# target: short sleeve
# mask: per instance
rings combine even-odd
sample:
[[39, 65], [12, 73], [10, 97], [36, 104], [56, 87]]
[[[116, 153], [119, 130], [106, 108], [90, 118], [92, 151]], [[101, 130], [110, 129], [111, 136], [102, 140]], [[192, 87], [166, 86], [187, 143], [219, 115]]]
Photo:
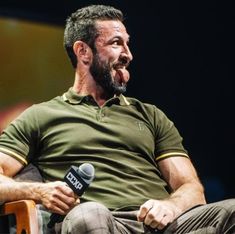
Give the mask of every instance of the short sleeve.
[[156, 131], [155, 134], [156, 138], [155, 143], [155, 149], [156, 161], [159, 161], [168, 157], [173, 157], [177, 156], [188, 157], [188, 154], [184, 147], [182, 143], [183, 139], [180, 135], [177, 129], [172, 121], [168, 119], [168, 117], [160, 110], [156, 108], [155, 115], [155, 127]]
[[39, 133], [35, 113], [34, 106], [32, 106], [27, 109], [18, 117], [10, 123], [8, 127], [4, 130], [0, 137], [0, 152], [1, 152], [13, 157], [26, 166], [30, 160], [36, 149], [37, 141]]

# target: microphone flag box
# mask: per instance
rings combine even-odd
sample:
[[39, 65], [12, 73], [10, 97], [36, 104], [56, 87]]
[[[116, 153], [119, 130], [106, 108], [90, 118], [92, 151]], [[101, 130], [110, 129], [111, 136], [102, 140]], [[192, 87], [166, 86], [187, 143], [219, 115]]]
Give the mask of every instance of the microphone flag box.
[[69, 170], [66, 175], [65, 174], [64, 180], [75, 193], [76, 194], [79, 196], [81, 196], [87, 188], [90, 185], [83, 180], [79, 174], [79, 168], [75, 166], [71, 166]]

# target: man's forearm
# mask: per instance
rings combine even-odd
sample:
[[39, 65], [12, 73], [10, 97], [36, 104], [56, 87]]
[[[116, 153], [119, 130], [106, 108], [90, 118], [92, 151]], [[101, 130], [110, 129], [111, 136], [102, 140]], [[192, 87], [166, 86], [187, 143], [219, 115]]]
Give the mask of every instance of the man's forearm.
[[21, 182], [17, 182], [13, 179], [9, 177], [2, 175], [0, 175], [0, 202], [13, 201], [23, 199], [31, 199], [37, 202], [39, 199], [39, 195], [35, 192], [40, 185], [40, 183]]
[[41, 182], [26, 182], [22, 181], [19, 182], [5, 176], [0, 175], [0, 204], [9, 201], [14, 201], [18, 200], [27, 199], [33, 200], [37, 203], [41, 203], [44, 207], [54, 213], [58, 213], [64, 215], [79, 202], [72, 189], [67, 186], [65, 182], [59, 181], [45, 183]]
[[197, 205], [206, 203], [204, 194], [204, 190], [202, 184], [201, 184], [194, 167], [190, 160], [188, 158], [180, 157], [172, 157], [167, 159], [166, 159], [159, 162], [159, 166], [163, 176], [172, 190], [172, 193], [168, 199], [166, 199], [170, 204], [174, 208], [177, 210], [177, 215], [192, 207]]
[[206, 200], [205, 199], [203, 186], [200, 183], [200, 182], [195, 181], [191, 183], [186, 183], [181, 186], [175, 191], [171, 194], [171, 195], [167, 200], [171, 202], [178, 208], [180, 213], [181, 213], [188, 209], [193, 207], [194, 206], [202, 204], [206, 204]]

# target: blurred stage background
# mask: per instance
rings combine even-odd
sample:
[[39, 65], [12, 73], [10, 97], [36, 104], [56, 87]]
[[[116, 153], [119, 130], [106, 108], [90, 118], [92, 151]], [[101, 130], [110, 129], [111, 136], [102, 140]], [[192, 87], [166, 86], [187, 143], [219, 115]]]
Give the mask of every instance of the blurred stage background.
[[175, 123], [184, 139], [184, 143], [198, 171], [200, 177], [205, 186], [208, 201], [214, 201], [235, 196], [235, 182], [234, 136], [235, 132], [234, 119], [234, 77], [235, 7], [233, 2], [225, 1], [156, 1], [152, 0], [140, 1], [115, 0], [105, 1], [70, 0], [52, 1], [9, 1], [0, 2], [0, 121], [3, 125], [20, 111], [31, 104], [47, 100], [61, 94], [73, 84], [73, 71], [63, 48], [63, 30], [66, 17], [78, 8], [90, 4], [101, 4], [112, 5], [121, 9], [126, 17], [125, 23], [128, 31], [131, 36], [130, 47], [135, 58], [130, 67], [131, 79], [129, 83], [127, 95], [136, 97], [142, 100], [156, 105], [166, 113]]

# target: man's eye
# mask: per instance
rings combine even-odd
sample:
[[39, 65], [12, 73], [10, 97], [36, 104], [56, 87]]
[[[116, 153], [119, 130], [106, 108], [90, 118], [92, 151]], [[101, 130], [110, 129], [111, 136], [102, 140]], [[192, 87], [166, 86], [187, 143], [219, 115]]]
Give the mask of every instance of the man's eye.
[[111, 44], [115, 45], [119, 45], [119, 42], [117, 41], [115, 41]]

